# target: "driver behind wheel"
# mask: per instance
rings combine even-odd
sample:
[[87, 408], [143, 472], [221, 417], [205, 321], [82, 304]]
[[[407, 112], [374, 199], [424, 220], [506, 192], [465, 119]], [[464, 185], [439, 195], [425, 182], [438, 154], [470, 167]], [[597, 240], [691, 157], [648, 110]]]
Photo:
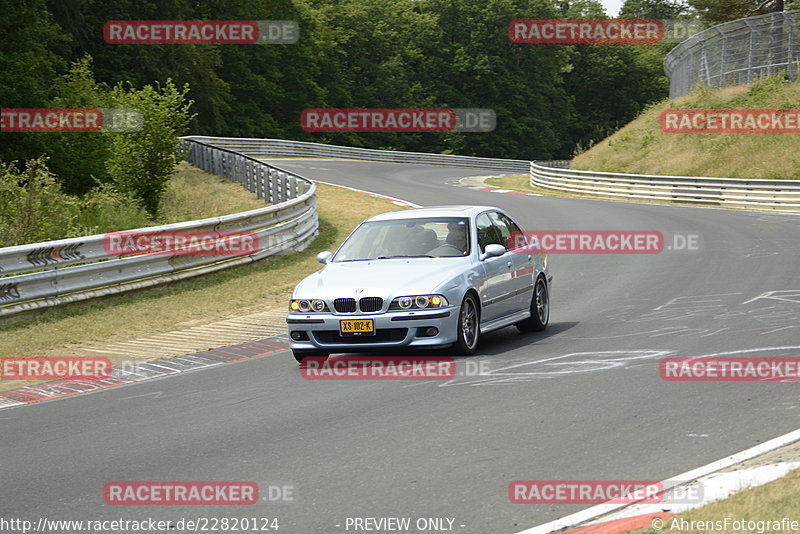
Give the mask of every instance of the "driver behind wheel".
[[449, 232], [445, 240], [446, 243], [459, 249], [465, 255], [468, 249], [467, 230], [466, 225], [462, 222], [452, 222], [447, 224]]
[[447, 224], [448, 232], [443, 243], [439, 246], [429, 252], [430, 255], [437, 257], [448, 257], [465, 256], [468, 250], [467, 225], [460, 222], [451, 222]]

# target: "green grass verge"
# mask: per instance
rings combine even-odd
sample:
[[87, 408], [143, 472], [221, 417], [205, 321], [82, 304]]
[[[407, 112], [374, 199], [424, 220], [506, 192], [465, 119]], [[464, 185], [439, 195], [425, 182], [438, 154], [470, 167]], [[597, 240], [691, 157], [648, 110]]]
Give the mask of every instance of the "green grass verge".
[[[663, 520], [663, 527], [658, 530], [654, 529], [646, 530], [647, 534], [661, 534], [666, 533], [687, 534], [706, 533], [710, 532], [731, 534], [761, 532], [770, 533], [797, 532], [799, 528], [784, 530], [778, 525], [771, 525], [766, 522], [780, 522], [783, 518], [800, 523], [800, 470], [796, 470], [777, 480], [758, 487], [740, 491], [729, 497]], [[753, 521], [753, 525], [739, 524], [745, 527], [737, 530], [733, 528], [735, 520]], [[730, 518], [726, 529], [725, 518]]]
[[800, 179], [800, 133], [663, 133], [660, 128], [660, 112], [665, 109], [691, 108], [724, 109], [800, 109], [800, 81], [790, 83], [776, 76], [746, 86], [731, 87], [718, 90], [699, 88], [690, 96], [664, 101], [650, 107], [631, 123], [587, 151], [576, 156], [571, 165], [572, 169], [623, 173], [773, 179]]

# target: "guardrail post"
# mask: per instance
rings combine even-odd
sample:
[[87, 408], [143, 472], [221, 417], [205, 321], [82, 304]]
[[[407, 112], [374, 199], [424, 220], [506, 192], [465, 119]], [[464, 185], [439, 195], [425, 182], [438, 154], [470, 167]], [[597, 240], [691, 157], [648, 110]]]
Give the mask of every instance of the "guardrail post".
[[249, 192], [253, 192], [254, 188], [253, 187], [253, 178], [252, 173], [253, 175], [252, 160], [245, 160], [245, 187]]
[[284, 172], [277, 172], [277, 189], [278, 193], [277, 197], [277, 201], [281, 202], [286, 199], [286, 176]]
[[275, 169], [270, 169], [269, 172], [270, 201], [270, 203], [275, 204], [279, 203], [278, 186], [278, 173]]
[[259, 164], [256, 168], [255, 186], [257, 199], [261, 199], [263, 196], [263, 180], [264, 166]]

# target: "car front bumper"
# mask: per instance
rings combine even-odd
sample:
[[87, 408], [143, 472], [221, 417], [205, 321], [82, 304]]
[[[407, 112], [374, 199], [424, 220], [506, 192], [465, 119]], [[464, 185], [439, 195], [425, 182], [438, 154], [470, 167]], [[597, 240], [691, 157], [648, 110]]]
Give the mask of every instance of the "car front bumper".
[[[291, 341], [291, 348], [298, 350], [323, 350], [331, 352], [346, 352], [359, 349], [403, 347], [432, 347], [451, 344], [457, 340], [457, 326], [459, 307], [451, 307], [428, 310], [400, 311], [402, 310], [379, 313], [361, 313], [345, 314], [315, 313], [309, 314], [291, 313], [286, 317]], [[374, 322], [375, 335], [340, 336], [340, 320], [362, 320], [371, 318]], [[436, 328], [439, 332], [433, 336], [424, 334], [427, 328]]]

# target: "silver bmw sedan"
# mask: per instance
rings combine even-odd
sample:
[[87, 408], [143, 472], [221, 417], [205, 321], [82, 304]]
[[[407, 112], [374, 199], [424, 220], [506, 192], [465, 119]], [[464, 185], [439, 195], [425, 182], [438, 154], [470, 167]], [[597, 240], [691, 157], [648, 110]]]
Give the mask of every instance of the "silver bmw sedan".
[[306, 357], [325, 357], [331, 353], [398, 347], [431, 347], [452, 346], [457, 354], [474, 354], [481, 334], [514, 324], [522, 332], [545, 330], [549, 320], [549, 293], [552, 280], [545, 256], [506, 212], [498, 208], [482, 206], [439, 206], [390, 212], [371, 217], [357, 227], [335, 253], [321, 252], [316, 258], [325, 267], [301, 281], [294, 290], [287, 319], [293, 354], [299, 363]]

